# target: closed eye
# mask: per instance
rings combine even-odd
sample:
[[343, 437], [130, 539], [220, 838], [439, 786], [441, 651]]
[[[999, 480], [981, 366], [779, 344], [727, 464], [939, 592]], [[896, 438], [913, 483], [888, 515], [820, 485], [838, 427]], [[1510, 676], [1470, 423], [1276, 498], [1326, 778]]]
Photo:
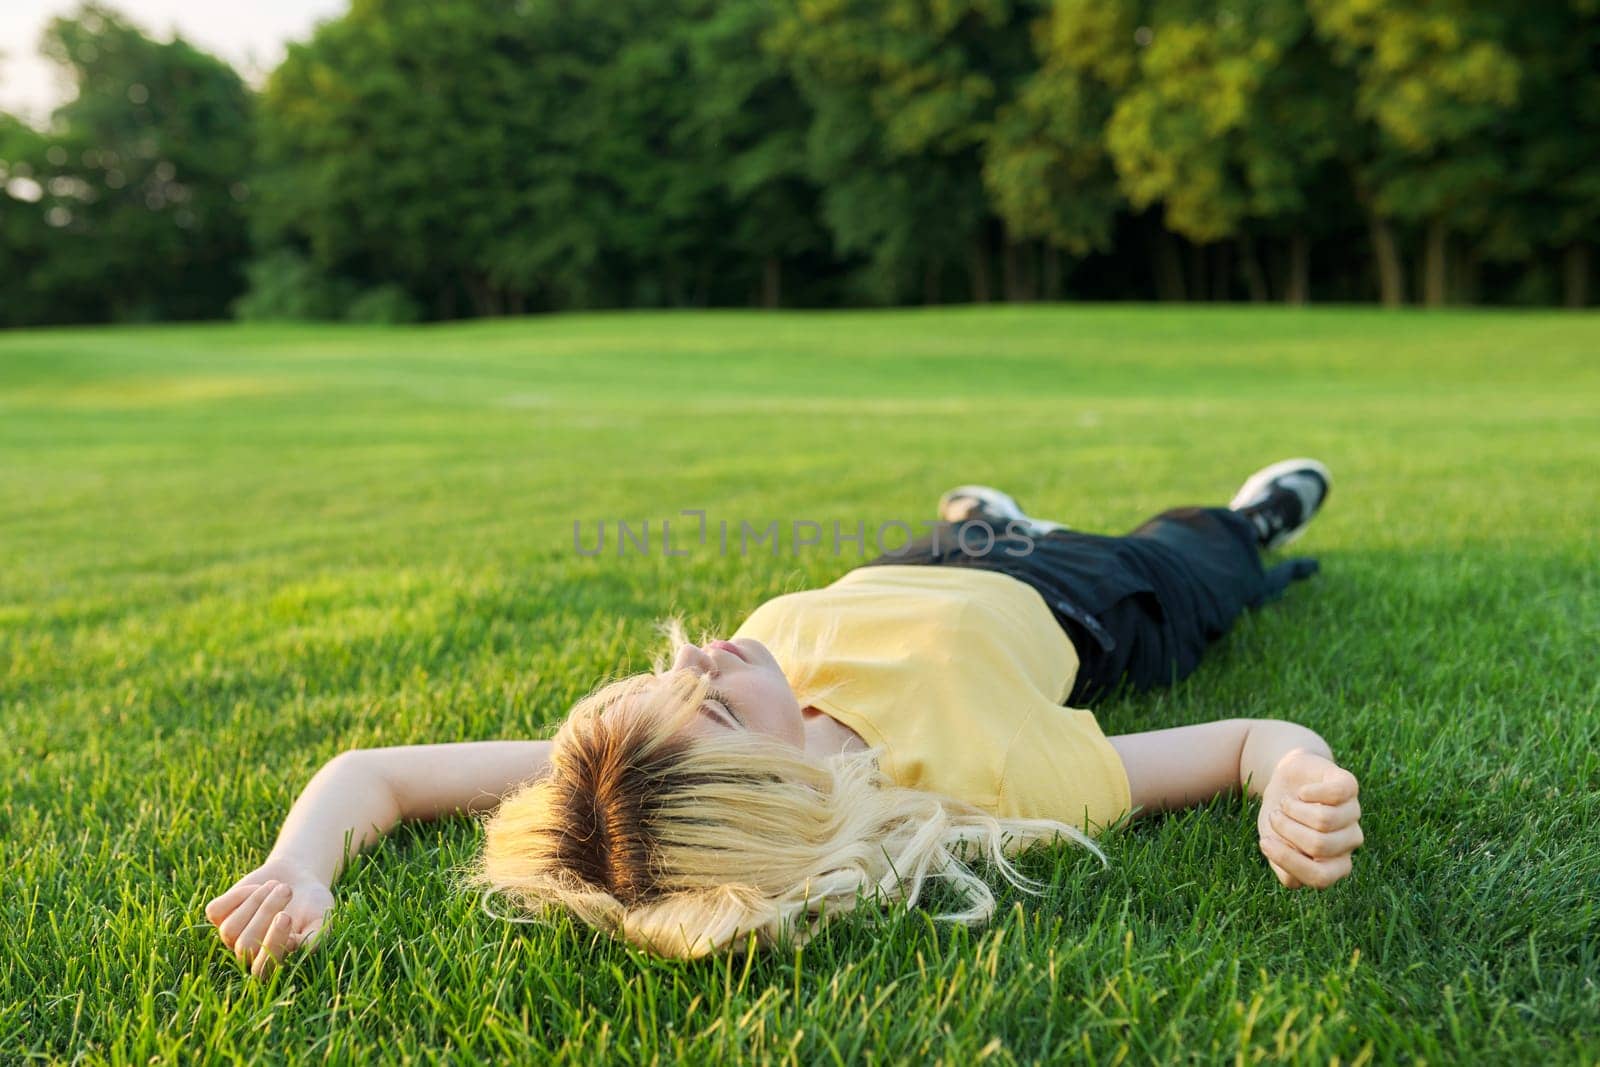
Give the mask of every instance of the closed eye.
[[[713, 702], [713, 707], [729, 722], [725, 724], [740, 728], [744, 725], [737, 714], [733, 709], [733, 705], [721, 694], [716, 692], [710, 692], [707, 697]], [[706, 710], [703, 705], [702, 710]]]
[[698, 709], [701, 715], [722, 727], [732, 729], [735, 725], [725, 712], [713, 705], [703, 703]]

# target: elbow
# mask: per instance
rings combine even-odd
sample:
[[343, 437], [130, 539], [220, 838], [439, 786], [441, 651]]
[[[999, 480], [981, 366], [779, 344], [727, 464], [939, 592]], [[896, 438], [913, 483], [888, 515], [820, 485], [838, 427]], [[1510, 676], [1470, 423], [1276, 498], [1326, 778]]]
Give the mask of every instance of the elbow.
[[1275, 717], [1250, 717], [1236, 716], [1218, 721], [1227, 724], [1242, 734], [1246, 734], [1260, 730], [1284, 730], [1305, 729], [1291, 719]]
[[359, 748], [351, 748], [340, 752], [328, 760], [325, 766], [329, 768], [351, 766], [360, 763], [368, 750]]
[[350, 775], [371, 773], [374, 769], [372, 754], [374, 750], [363, 748], [351, 748], [340, 752], [331, 758], [324, 764], [323, 771], [330, 774]]
[[1285, 718], [1271, 717], [1249, 718], [1233, 720], [1242, 725], [1246, 730], [1251, 731], [1261, 729], [1291, 733], [1301, 733], [1312, 736], [1317, 736], [1316, 731], [1298, 722]]
[[1273, 718], [1242, 720], [1247, 724], [1246, 740], [1257, 737], [1268, 743], [1276, 742], [1276, 746], [1288, 751], [1302, 749], [1331, 758], [1331, 749], [1327, 742], [1317, 731], [1292, 720]]

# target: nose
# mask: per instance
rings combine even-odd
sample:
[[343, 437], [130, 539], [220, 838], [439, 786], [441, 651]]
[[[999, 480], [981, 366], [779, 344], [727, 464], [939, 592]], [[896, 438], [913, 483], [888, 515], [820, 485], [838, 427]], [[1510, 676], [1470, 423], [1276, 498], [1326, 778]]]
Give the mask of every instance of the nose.
[[677, 651], [673, 663], [673, 669], [691, 669], [700, 673], [715, 672], [714, 664], [710, 656], [701, 649], [691, 644], [685, 644]]

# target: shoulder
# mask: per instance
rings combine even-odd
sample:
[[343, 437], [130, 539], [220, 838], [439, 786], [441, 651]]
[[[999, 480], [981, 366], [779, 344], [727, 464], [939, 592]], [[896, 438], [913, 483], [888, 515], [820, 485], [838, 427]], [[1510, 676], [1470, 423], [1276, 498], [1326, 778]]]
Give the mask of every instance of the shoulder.
[[996, 792], [1000, 799], [1000, 814], [1006, 817], [1055, 819], [1092, 829], [1113, 824], [1129, 810], [1131, 799], [1129, 779], [1120, 755], [1100, 727], [1093, 714], [1087, 710], [1043, 704], [1024, 717], [1006, 751]]

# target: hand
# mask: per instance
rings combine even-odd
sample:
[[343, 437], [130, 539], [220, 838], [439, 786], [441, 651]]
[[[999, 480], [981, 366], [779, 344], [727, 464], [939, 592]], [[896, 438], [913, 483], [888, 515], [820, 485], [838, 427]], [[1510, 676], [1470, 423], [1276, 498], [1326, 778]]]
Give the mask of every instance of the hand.
[[1298, 748], [1281, 758], [1262, 794], [1262, 806], [1258, 821], [1260, 848], [1281, 883], [1290, 889], [1302, 887], [1325, 888], [1349, 875], [1352, 865], [1351, 854], [1365, 839], [1359, 824], [1361, 812], [1356, 777], [1330, 760]]
[[324, 882], [294, 862], [271, 861], [239, 879], [233, 886], [207, 904], [205, 911], [208, 920], [215, 925], [224, 944], [259, 977], [264, 979], [289, 952], [311, 949], [334, 902], [331, 890]]

